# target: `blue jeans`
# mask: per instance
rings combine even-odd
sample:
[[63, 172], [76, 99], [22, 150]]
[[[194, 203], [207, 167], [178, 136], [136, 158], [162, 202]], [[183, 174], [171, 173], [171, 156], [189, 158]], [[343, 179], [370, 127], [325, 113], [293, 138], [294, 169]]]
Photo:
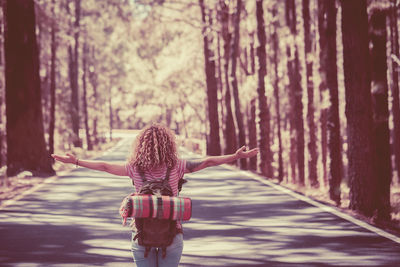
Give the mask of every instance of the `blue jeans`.
[[145, 247], [138, 245], [138, 240], [134, 241], [132, 238], [132, 249], [134, 261], [137, 267], [177, 267], [179, 264], [183, 249], [183, 234], [179, 233], [175, 237], [171, 245], [167, 247], [167, 253], [165, 258], [162, 258], [162, 253], [161, 249], [151, 248], [150, 252], [146, 258], [144, 257]]

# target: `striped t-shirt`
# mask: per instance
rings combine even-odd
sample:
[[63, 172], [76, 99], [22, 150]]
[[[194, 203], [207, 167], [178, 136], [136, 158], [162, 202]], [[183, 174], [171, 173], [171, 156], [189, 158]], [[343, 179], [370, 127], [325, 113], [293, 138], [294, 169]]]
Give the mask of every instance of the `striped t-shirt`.
[[[177, 163], [170, 173], [169, 183], [173, 191], [174, 196], [178, 196], [178, 184], [179, 180], [183, 178], [185, 171], [186, 164], [186, 160], [178, 159]], [[136, 192], [140, 192], [139, 191], [143, 183], [142, 178], [137, 169], [128, 163], [125, 165], [127, 172], [128, 176], [131, 178], [134, 183]], [[165, 179], [167, 168], [163, 167], [153, 170], [144, 172], [147, 181]]]

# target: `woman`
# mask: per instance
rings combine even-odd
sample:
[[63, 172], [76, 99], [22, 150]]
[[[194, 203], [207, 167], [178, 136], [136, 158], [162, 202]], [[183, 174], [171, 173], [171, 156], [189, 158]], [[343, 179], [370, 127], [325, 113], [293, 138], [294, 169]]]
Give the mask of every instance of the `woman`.
[[[172, 131], [165, 127], [159, 124], [154, 124], [140, 131], [133, 145], [132, 153], [127, 163], [123, 164], [112, 163], [100, 161], [84, 160], [78, 159], [74, 155], [70, 154], [63, 156], [53, 154], [52, 157], [60, 162], [73, 164], [84, 167], [96, 170], [103, 171], [120, 176], [128, 176], [131, 178], [137, 193], [142, 185], [142, 179], [141, 174], [144, 174], [147, 180], [159, 179], [163, 179], [168, 168], [170, 169], [169, 183], [173, 191], [174, 196], [178, 196], [178, 185], [180, 180], [183, 179], [184, 173], [196, 172], [205, 168], [231, 162], [243, 158], [247, 158], [255, 156], [258, 152], [258, 147], [246, 152], [244, 146], [237, 150], [235, 154], [220, 156], [211, 156], [197, 160], [187, 160], [179, 159], [177, 155], [175, 137]], [[167, 249], [167, 253], [165, 258], [161, 257], [161, 253], [157, 253], [157, 249], [152, 249], [147, 257], [144, 257], [145, 247], [140, 246], [137, 241], [133, 240], [132, 245], [133, 257], [138, 267], [167, 267], [178, 266], [182, 254], [183, 244], [182, 228], [181, 224], [177, 223], [177, 233], [172, 243]]]

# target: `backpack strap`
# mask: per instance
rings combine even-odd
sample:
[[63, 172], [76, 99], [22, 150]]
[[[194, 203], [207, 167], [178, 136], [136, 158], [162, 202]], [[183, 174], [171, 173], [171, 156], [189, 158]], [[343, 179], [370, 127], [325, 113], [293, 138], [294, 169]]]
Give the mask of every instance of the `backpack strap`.
[[171, 168], [168, 167], [166, 173], [165, 179], [163, 180], [168, 181], [169, 181], [170, 176]]
[[143, 183], [147, 181], [146, 176], [145, 178], [145, 173], [144, 172], [140, 170], [140, 171], [137, 172], [140, 174], [140, 175], [142, 179], [142, 181]]

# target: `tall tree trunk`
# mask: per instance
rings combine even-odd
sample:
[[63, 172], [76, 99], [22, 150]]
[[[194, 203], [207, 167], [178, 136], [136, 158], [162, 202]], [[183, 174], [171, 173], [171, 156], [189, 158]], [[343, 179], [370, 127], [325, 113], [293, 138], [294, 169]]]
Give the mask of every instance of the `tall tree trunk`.
[[51, 33], [51, 58], [50, 81], [50, 110], [49, 133], [49, 153], [52, 154], [54, 153], [54, 140], [55, 120], [55, 116], [56, 94], [56, 56], [57, 51], [56, 34], [56, 26], [54, 21], [55, 19], [55, 0], [52, 0], [52, 12]]
[[[279, 46], [277, 30], [278, 26], [277, 20], [274, 24], [274, 31], [272, 35], [273, 48], [274, 54], [273, 52], [274, 74], [275, 72], [274, 87], [275, 106], [276, 112], [276, 121], [278, 136], [278, 181], [282, 183], [284, 174], [283, 171], [284, 170], [283, 165], [283, 150], [282, 145], [281, 122], [280, 104], [279, 83], [279, 74], [278, 70], [279, 64], [278, 60]], [[273, 17], [276, 18], [277, 14], [276, 6], [272, 12]]]
[[321, 71], [325, 80], [320, 84], [320, 89], [325, 92], [329, 87], [330, 105], [327, 113], [323, 110], [326, 121], [327, 133], [328, 134], [327, 139], [330, 157], [330, 172], [328, 176], [330, 198], [339, 206], [341, 199], [340, 200], [341, 191], [340, 187], [342, 179], [342, 165], [340, 129], [338, 93], [336, 43], [336, 14], [337, 10], [335, 1], [329, 1], [319, 0], [318, 4], [319, 14], [319, 30], [322, 41], [320, 41], [321, 65]]
[[[303, 95], [301, 84], [300, 69], [299, 59], [297, 46], [294, 41], [294, 45], [291, 49], [289, 46], [288, 56], [289, 60], [288, 64], [290, 69], [289, 74], [290, 86], [292, 102], [292, 125], [291, 127], [294, 132], [292, 141], [294, 141], [296, 145], [296, 151], [295, 151], [297, 163], [298, 175], [298, 181], [297, 181], [300, 185], [304, 185], [304, 134], [303, 111], [302, 95]], [[285, 2], [286, 20], [288, 26], [294, 38], [295, 41], [297, 33], [296, 24], [297, 26], [295, 4], [294, 0], [289, 0]], [[293, 52], [289, 52], [292, 48]]]
[[387, 11], [376, 8], [371, 10], [370, 21], [370, 37], [371, 43], [370, 48], [371, 61], [372, 103], [373, 118], [374, 154], [374, 174], [375, 186], [374, 203], [376, 206], [378, 219], [386, 220], [390, 220], [390, 187], [392, 174], [391, 165], [390, 138], [389, 125], [388, 96], [387, 73], [387, 68], [386, 43], [387, 39], [386, 28], [386, 15]]
[[310, 16], [310, 5], [309, 0], [303, 0], [302, 6], [302, 10], [304, 22], [305, 57], [306, 65], [306, 70], [307, 92], [308, 96], [307, 115], [307, 119], [309, 130], [309, 141], [308, 145], [309, 157], [308, 167], [309, 175], [308, 173], [310, 184], [314, 187], [318, 187], [319, 185], [317, 174], [317, 161], [316, 138], [316, 130], [314, 118], [314, 95], [313, 72], [313, 62], [312, 57], [313, 49], [312, 51], [313, 42], [311, 37]]
[[[4, 145], [6, 140], [5, 139], [5, 129], [3, 120], [5, 119], [5, 114], [3, 113], [5, 92], [5, 85], [4, 78], [3, 76], [0, 80], [0, 167], [4, 166], [6, 164], [5, 153], [5, 147]], [[4, 36], [3, 32], [4, 28], [4, 12], [3, 14], [4, 9], [2, 9], [0, 13], [1, 16], [0, 21], [0, 62], [1, 70], [4, 74], [3, 48], [4, 50]]]
[[203, 35], [203, 41], [205, 64], [205, 69], [207, 89], [208, 112], [209, 126], [209, 136], [207, 144], [207, 154], [212, 155], [221, 155], [220, 138], [219, 133], [220, 129], [219, 126], [218, 103], [217, 84], [216, 73], [216, 69], [214, 57], [213, 53], [209, 47], [209, 36], [207, 33], [207, 26], [205, 8], [204, 0], [199, 0], [201, 10], [201, 14], [203, 25], [202, 33]]
[[82, 74], [83, 95], [83, 101], [84, 121], [86, 137], [87, 149], [89, 150], [93, 150], [93, 146], [91, 140], [89, 128], [89, 121], [87, 99], [87, 82], [86, 84], [88, 70], [87, 65], [87, 56], [89, 52], [88, 49], [87, 44], [85, 39], [85, 42], [83, 46], [82, 64], [83, 76]]
[[300, 65], [297, 46], [295, 44], [294, 51], [295, 55], [294, 62], [294, 72], [292, 76], [293, 80], [294, 100], [294, 110], [295, 120], [296, 138], [298, 171], [299, 177], [298, 175], [299, 181], [300, 186], [305, 184], [305, 169], [304, 145], [305, 147], [304, 140], [304, 133], [303, 110], [303, 105], [302, 98], [303, 94], [301, 84]]
[[259, 47], [257, 47], [257, 56], [259, 65], [258, 74], [258, 88], [257, 86], [259, 113], [259, 121], [260, 137], [259, 141], [260, 155], [260, 169], [262, 174], [270, 178], [273, 176], [272, 163], [271, 153], [270, 146], [270, 127], [269, 125], [270, 115], [267, 104], [267, 100], [265, 92], [265, 84], [264, 79], [266, 75], [266, 37], [264, 17], [263, 3], [261, 0], [257, 0], [256, 3], [257, 32], [257, 36], [259, 41]]
[[342, 178], [342, 172], [343, 168], [342, 163], [342, 156], [340, 128], [339, 111], [339, 101], [338, 90], [337, 69], [336, 32], [336, 16], [337, 10], [335, 1], [327, 1], [327, 48], [327, 67], [326, 71], [327, 85], [329, 89], [330, 100], [330, 104], [327, 121], [328, 138], [328, 142], [330, 158], [329, 190], [330, 197], [339, 207], [341, 200], [341, 189], [340, 189]]
[[[240, 17], [242, 6], [242, 0], [237, 0], [237, 4], [234, 25], [234, 34], [231, 57], [231, 78], [235, 107], [235, 112], [237, 125], [239, 134], [238, 133], [239, 141], [239, 146], [246, 146], [246, 138], [243, 119], [243, 115], [241, 111], [239, 95], [237, 76], [236, 72], [237, 68], [237, 60], [239, 52], [240, 27]], [[247, 169], [247, 159], [243, 157], [240, 161], [240, 167], [243, 169]]]
[[222, 35], [224, 43], [224, 66], [225, 88], [225, 103], [226, 109], [225, 130], [225, 149], [224, 154], [230, 154], [235, 153], [237, 147], [236, 132], [236, 128], [234, 122], [231, 104], [231, 98], [229, 78], [229, 58], [230, 50], [231, 36], [229, 32], [229, 5], [228, 7], [224, 0], [220, 0], [221, 14], [222, 31]]
[[[89, 78], [93, 91], [93, 100], [98, 101], [97, 96], [98, 98], [97, 89], [98, 83], [98, 79], [96, 71], [96, 60], [95, 58], [96, 50], [94, 46], [92, 46], [89, 51], [90, 55], [90, 65], [93, 66], [93, 69], [89, 70]], [[98, 115], [97, 105], [94, 105], [93, 124], [93, 128], [92, 135], [94, 143], [96, 146], [98, 144], [100, 140], [99, 139], [97, 127]]]
[[344, 69], [345, 79], [346, 111], [348, 135], [348, 176], [350, 184], [350, 208], [359, 212], [367, 216], [372, 216], [375, 209], [374, 196], [375, 187], [373, 167], [373, 143], [371, 95], [371, 86], [369, 54], [368, 23], [366, 1], [354, 1], [342, 0], [342, 29], [343, 47]]
[[[399, 83], [399, 71], [400, 65], [392, 61], [392, 81], [393, 79], [392, 88], [392, 109], [394, 125], [393, 130], [393, 149], [395, 157], [395, 164], [394, 168], [397, 172], [398, 183], [400, 183], [400, 118]], [[391, 8], [390, 17], [391, 41], [391, 53], [398, 58], [400, 57], [399, 39], [398, 30], [398, 24], [397, 7], [395, 6]]]
[[[250, 149], [258, 147], [257, 146], [257, 137], [256, 116], [256, 99], [252, 99], [250, 103], [250, 108], [248, 116], [248, 125], [249, 141], [249, 145]], [[249, 159], [249, 169], [252, 170], [256, 171], [257, 169], [257, 157], [253, 157]]]
[[[224, 98], [223, 93], [224, 89], [223, 82], [223, 72], [222, 68], [223, 68], [222, 64], [221, 43], [221, 38], [219, 34], [217, 37], [217, 50], [218, 62], [217, 60], [218, 66], [218, 105], [220, 112], [219, 116], [220, 120], [220, 124], [221, 126], [225, 125], [225, 121], [224, 120], [225, 116], [224, 107]], [[222, 131], [223, 138], [225, 141], [225, 131], [222, 129], [220, 129], [220, 134]], [[221, 147], [221, 153], [223, 149], [223, 147], [222, 146]], [[223, 145], [221, 143], [220, 141], [220, 145], [221, 145]]]
[[35, 21], [34, 0], [9, 0], [5, 2], [4, 9], [6, 27], [5, 28], [5, 55], [6, 69], [5, 73], [6, 81], [7, 153], [7, 175], [12, 176], [24, 170], [30, 170], [34, 175], [43, 176], [49, 176], [55, 173], [51, 165], [50, 156], [47, 150], [44, 135], [43, 118], [41, 106], [41, 96], [39, 70], [39, 55], [35, 31]]
[[250, 36], [250, 61], [251, 59], [250, 63], [251, 73], [253, 76], [255, 73], [255, 61], [254, 44], [254, 33], [251, 33]]
[[[319, 86], [320, 98], [320, 102], [322, 103], [326, 102], [326, 93], [328, 89], [327, 82], [327, 77], [329, 69], [328, 64], [328, 40], [327, 35], [329, 34], [327, 31], [327, 20], [326, 16], [327, 14], [326, 5], [327, 1], [323, 0], [318, 0], [318, 28], [320, 53], [319, 54], [319, 71], [321, 78]], [[320, 113], [321, 140], [321, 157], [322, 161], [323, 173], [324, 184], [327, 185], [328, 183], [327, 156], [328, 139], [327, 135], [328, 121], [328, 108], [323, 104]]]
[[80, 9], [81, 0], [75, 0], [75, 19], [73, 28], [74, 30], [74, 48], [69, 44], [68, 50], [69, 56], [71, 92], [71, 116], [73, 135], [73, 145], [76, 147], [81, 147], [82, 143], [79, 136], [80, 121], [79, 110], [79, 87], [78, 89], [79, 63], [78, 61], [79, 57], [79, 41], [80, 13]]

